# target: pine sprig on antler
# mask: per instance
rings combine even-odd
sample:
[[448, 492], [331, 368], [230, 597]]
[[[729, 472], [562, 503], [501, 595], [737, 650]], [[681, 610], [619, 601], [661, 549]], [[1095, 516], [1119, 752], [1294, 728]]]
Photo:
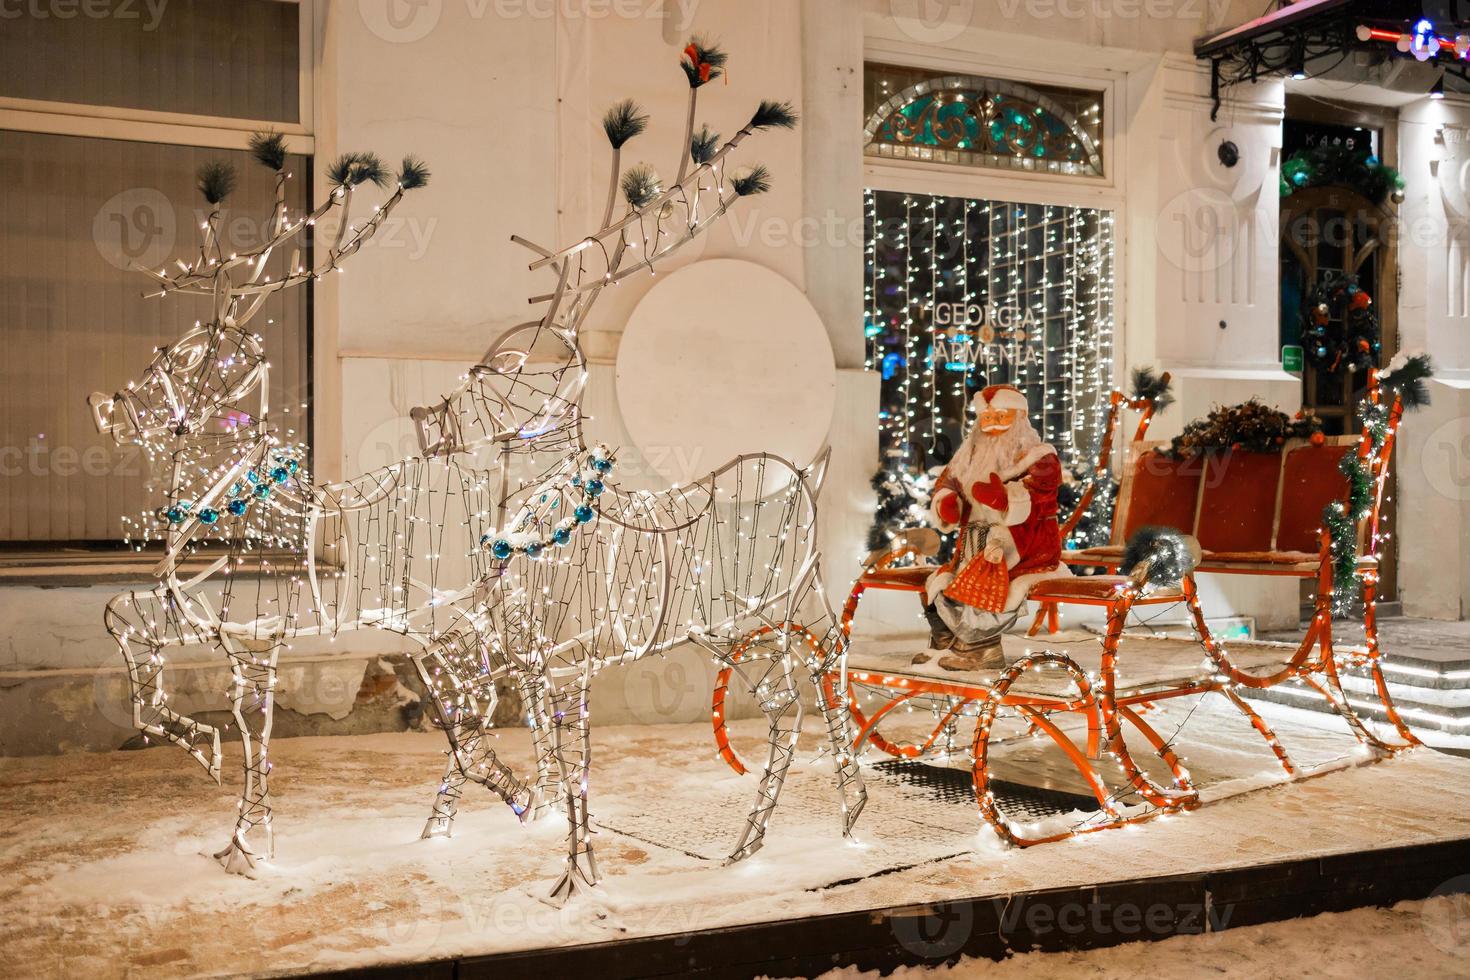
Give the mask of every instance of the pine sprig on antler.
[[[759, 164], [731, 171], [726, 168], [736, 149], [759, 130], [794, 128], [799, 116], [790, 101], [761, 100], [744, 126], [726, 139], [707, 125], [696, 126], [699, 94], [704, 84], [724, 73], [728, 58], [722, 50], [696, 37], [681, 51], [680, 64], [690, 84], [676, 170], [665, 171], [667, 180], [646, 163], [624, 169], [621, 160], [623, 144], [645, 129], [647, 118], [630, 99], [615, 104], [603, 115], [602, 124], [611, 149], [607, 191], [597, 231], [574, 244], [555, 252], [517, 237], [518, 242], [539, 255], [530, 262], [531, 271], [550, 269], [564, 279], [557, 291], [531, 297], [533, 303], [549, 302], [542, 321], [573, 335], [602, 288], [613, 285], [645, 268], [651, 273], [661, 259], [707, 231], [739, 199], [771, 190], [771, 171]], [[595, 279], [583, 278], [588, 261], [605, 266]], [[621, 202], [627, 206], [620, 218], [613, 215]]]
[[691, 137], [690, 146], [690, 156], [695, 164], [702, 165], [708, 162], [714, 157], [719, 145], [720, 135], [705, 125]]
[[799, 119], [798, 114], [789, 101], [778, 102], [773, 100], [762, 100], [746, 127], [755, 131], [773, 127], [791, 129], [795, 127]]
[[284, 136], [274, 132], [256, 132], [249, 137], [249, 149], [256, 161], [272, 170], [278, 172], [284, 169], [287, 151]]
[[703, 38], [697, 37], [691, 39], [684, 51], [680, 64], [685, 73], [691, 88], [697, 88], [721, 76], [728, 57], [726, 53], [716, 45], [708, 44]]
[[411, 155], [404, 157], [398, 177], [398, 183], [405, 191], [420, 188], [427, 184], [431, 175], [427, 165], [420, 159]]
[[629, 205], [636, 210], [641, 209], [661, 193], [662, 188], [660, 179], [655, 171], [646, 164], [639, 164], [628, 169], [622, 176], [621, 189]]
[[645, 129], [649, 118], [632, 99], [625, 99], [608, 110], [603, 119], [603, 129], [613, 149], [619, 149], [630, 140], [641, 134]]
[[[142, 269], [154, 281], [155, 291], [144, 295], [184, 294], [214, 297], [214, 324], [229, 319], [241, 326], [260, 310], [267, 297], [284, 289], [313, 281], [336, 269], [377, 233], [407, 191], [424, 186], [430, 175], [427, 167], [415, 157], [405, 157], [396, 188], [363, 222], [351, 222], [352, 187], [368, 181], [385, 188], [393, 176], [375, 154], [362, 152], [345, 153], [326, 169], [336, 187], [317, 208], [293, 216], [286, 203], [288, 151], [285, 138], [276, 132], [258, 132], [249, 137], [248, 148], [255, 161], [275, 170], [275, 201], [263, 227], [265, 238], [252, 249], [227, 253], [220, 242], [221, 203], [236, 188], [236, 168], [224, 161], [209, 161], [196, 174], [198, 189], [215, 210], [202, 224], [199, 251], [193, 262], [179, 261], [180, 272]], [[314, 261], [303, 262], [300, 247], [294, 250], [285, 268], [278, 272], [267, 265], [272, 255], [335, 213], [336, 232], [330, 241], [318, 240]]]
[[769, 170], [763, 165], [757, 163], [747, 171], [734, 177], [731, 181], [731, 186], [737, 195], [743, 197], [766, 192], [770, 189], [771, 183]]
[[337, 186], [356, 186], [369, 181], [380, 187], [386, 186], [389, 174], [383, 163], [375, 154], [368, 152], [349, 152], [341, 155], [328, 167], [327, 176], [330, 182]]
[[209, 205], [219, 205], [233, 190], [237, 181], [237, 175], [234, 167], [229, 163], [219, 160], [205, 162], [197, 171], [197, 187]]

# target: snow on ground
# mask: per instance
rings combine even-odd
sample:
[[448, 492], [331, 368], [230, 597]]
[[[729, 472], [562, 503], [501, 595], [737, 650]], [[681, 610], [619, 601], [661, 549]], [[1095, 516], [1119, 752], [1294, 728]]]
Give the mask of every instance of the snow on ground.
[[[1398, 980], [1431, 980], [1470, 976], [1470, 897], [1459, 895], [1400, 903], [1390, 908], [1365, 908], [1200, 935], [1184, 936], [1078, 952], [1018, 954], [1000, 962], [966, 958], [952, 966], [899, 968], [890, 977], [948, 980], [977, 977], [993, 980], [1045, 977], [1060, 980], [1076, 978], [1185, 978], [1230, 976], [1231, 980], [1276, 980], [1282, 976], [1358, 980], [1368, 974], [1391, 975]], [[825, 973], [821, 980], [866, 980], [879, 974], [846, 969]]]
[[[870, 770], [871, 794], [854, 842], [841, 839], [830, 759], [819, 756], [820, 733], [811, 719], [763, 851], [739, 865], [721, 868], [755, 794], [756, 776], [736, 777], [715, 755], [707, 725], [595, 728], [591, 804], [603, 886], [558, 911], [540, 901], [559, 870], [564, 822], [554, 817], [524, 827], [483, 789], [468, 787], [453, 839], [418, 840], [442, 769], [444, 741], [437, 733], [286, 739], [274, 743], [277, 855], [254, 879], [228, 876], [206, 856], [227, 841], [239, 774], [227, 766], [225, 787], [216, 787], [176, 748], [0, 761], [0, 945], [8, 976], [117, 975], [147, 969], [155, 976], [256, 974], [410, 961], [686, 931], [810, 915], [1177, 873], [1470, 835], [1470, 761], [1426, 750], [1284, 786], [1268, 750], [1247, 724], [1213, 700], [1172, 704], [1147, 715], [1161, 733], [1174, 738], [1210, 802], [1196, 812], [1023, 851], [1006, 851], [967, 801], [936, 802]], [[1330, 769], [1362, 758], [1336, 718], [1272, 708], [1271, 723], [1302, 763]], [[997, 773], [1008, 778], [1067, 775], [1034, 739], [996, 753]], [[733, 744], [749, 764], [764, 744], [761, 721], [733, 722]], [[524, 729], [501, 735], [503, 758], [526, 759], [530, 742]], [[892, 726], [924, 728], [917, 713]]]

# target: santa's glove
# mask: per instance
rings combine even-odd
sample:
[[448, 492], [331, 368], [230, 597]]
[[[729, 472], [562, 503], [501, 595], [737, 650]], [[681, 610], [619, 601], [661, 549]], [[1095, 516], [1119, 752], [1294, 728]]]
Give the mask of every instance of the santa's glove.
[[971, 492], [973, 498], [977, 504], [1004, 513], [1008, 508], [1008, 495], [1004, 484], [997, 474], [992, 474], [988, 483], [977, 481], [972, 485]]
[[936, 495], [934, 506], [935, 514], [943, 524], [947, 526], [957, 525], [961, 521], [962, 511], [960, 496], [952, 491], [943, 491]]

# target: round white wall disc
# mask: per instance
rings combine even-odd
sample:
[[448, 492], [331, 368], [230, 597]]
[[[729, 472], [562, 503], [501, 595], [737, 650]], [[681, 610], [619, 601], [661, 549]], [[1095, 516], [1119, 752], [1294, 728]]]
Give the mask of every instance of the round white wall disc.
[[801, 466], [811, 463], [826, 442], [834, 414], [836, 375], [833, 351], [823, 322], [801, 291], [779, 274], [754, 263], [731, 259], [710, 259], [682, 268], [656, 283], [632, 311], [619, 345], [616, 369], [616, 387], [621, 416], [652, 479], [637, 481], [688, 484], [741, 453], [770, 452]]

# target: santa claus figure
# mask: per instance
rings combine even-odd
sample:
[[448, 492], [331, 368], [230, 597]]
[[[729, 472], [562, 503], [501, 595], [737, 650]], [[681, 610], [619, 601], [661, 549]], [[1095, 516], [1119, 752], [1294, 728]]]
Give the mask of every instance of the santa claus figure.
[[1062, 469], [1055, 449], [1041, 440], [1027, 417], [1028, 401], [1015, 387], [1001, 385], [984, 388], [973, 397], [976, 425], [937, 480], [930, 504], [938, 528], [959, 531], [952, 559], [929, 577], [924, 592], [933, 648], [947, 652], [938, 665], [949, 670], [991, 669], [1005, 666], [1000, 637], [1019, 618], [1029, 589], [1036, 581], [1070, 574], [1062, 563], [1057, 498]]

